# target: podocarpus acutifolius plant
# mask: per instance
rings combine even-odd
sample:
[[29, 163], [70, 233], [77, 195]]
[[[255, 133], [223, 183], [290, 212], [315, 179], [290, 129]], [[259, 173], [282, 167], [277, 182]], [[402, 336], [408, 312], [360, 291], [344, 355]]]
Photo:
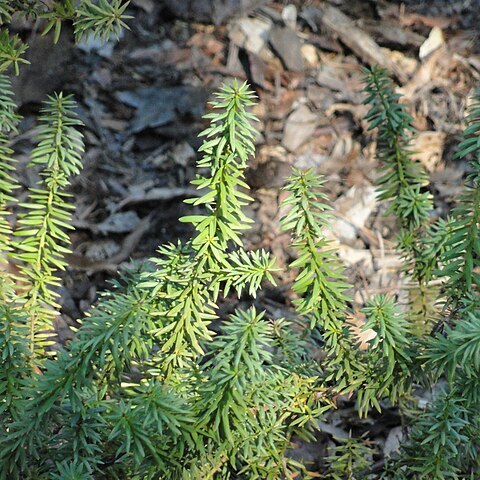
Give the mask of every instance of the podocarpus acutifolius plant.
[[[180, 220], [191, 223], [195, 232], [190, 240], [160, 246], [157, 257], [140, 271], [124, 272], [83, 321], [73, 341], [54, 356], [47, 354], [53, 339], [51, 323], [58, 307], [55, 291], [57, 269], [64, 269], [71, 210], [66, 192], [70, 176], [79, 173], [83, 144], [72, 98], [59, 93], [48, 99], [40, 115], [40, 133], [31, 157], [33, 166], [41, 169], [41, 182], [32, 189], [13, 232], [7, 217], [17, 182], [8, 137], [15, 134], [18, 121], [7, 75], [0, 78], [0, 249], [18, 268], [13, 274], [6, 268], [0, 274], [0, 479], [260, 479], [309, 478], [308, 468], [286, 456], [294, 434], [309, 439], [318, 418], [335, 405], [332, 398], [339, 393], [354, 393], [361, 416], [373, 407], [380, 411], [384, 401], [411, 407], [414, 384], [446, 378], [448, 386], [425, 411], [414, 411], [409, 443], [385, 467], [384, 478], [477, 478], [479, 346], [480, 334], [479, 295], [480, 139], [480, 102], [474, 99], [458, 156], [473, 159], [465, 193], [450, 218], [431, 225], [427, 177], [410, 153], [411, 119], [384, 70], [374, 69], [365, 73], [370, 126], [377, 129], [379, 158], [385, 170], [378, 181], [380, 196], [399, 219], [399, 248], [406, 260], [405, 272], [413, 284], [410, 305], [400, 306], [393, 296], [376, 295], [364, 305], [365, 327], [376, 332], [367, 349], [360, 349], [348, 323], [350, 305], [346, 275], [323, 231], [332, 218], [322, 188], [323, 180], [311, 171], [294, 170], [288, 181], [283, 228], [291, 231], [296, 260], [289, 266], [299, 271], [292, 288], [297, 295], [290, 319], [269, 320], [254, 299], [264, 280], [274, 283], [275, 261], [266, 251], [245, 251], [241, 237], [251, 222], [241, 210], [250, 200], [244, 174], [254, 150], [255, 117], [248, 111], [256, 99], [246, 84], [224, 86], [213, 103], [198, 165], [200, 173], [194, 181], [200, 196], [190, 200], [192, 214]], [[121, 28], [125, 4], [104, 1], [52, 2], [50, 9], [40, 2], [21, 3], [24, 12], [44, 18], [58, 40], [62, 21], [73, 20], [77, 38], [90, 32], [103, 38]], [[341, 441], [328, 460], [327, 478], [368, 478], [369, 443], [351, 438]], [[4, 28], [0, 38], [1, 69], [18, 69], [25, 47]], [[233, 293], [253, 304], [218, 323], [217, 301]], [[0, 2], [0, 14], [4, 23], [15, 10], [14, 2]], [[429, 282], [434, 277], [444, 278], [442, 290], [432, 300]], [[320, 362], [311, 352], [320, 346], [325, 354]], [[442, 302], [443, 311], [432, 309], [432, 301]]]

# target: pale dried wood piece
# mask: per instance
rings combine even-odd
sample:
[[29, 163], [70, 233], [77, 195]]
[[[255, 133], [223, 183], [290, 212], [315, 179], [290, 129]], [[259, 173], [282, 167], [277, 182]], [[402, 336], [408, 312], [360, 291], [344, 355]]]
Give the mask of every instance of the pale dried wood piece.
[[444, 38], [443, 31], [438, 27], [434, 27], [431, 31], [427, 39], [421, 44], [419, 51], [419, 57], [422, 61], [424, 60], [435, 51], [446, 43]]
[[308, 13], [309, 16], [314, 18], [330, 31], [334, 33], [340, 40], [344, 44], [348, 47], [366, 63], [372, 66], [377, 65], [384, 67], [398, 79], [403, 84], [408, 81], [408, 77], [402, 69], [391, 60], [382, 50], [372, 37], [356, 26], [352, 20], [337, 8], [331, 5], [325, 4], [321, 4], [317, 7], [310, 7]]
[[132, 194], [120, 201], [114, 210], [117, 211], [128, 205], [140, 204], [140, 203], [156, 201], [166, 201], [179, 198], [180, 197], [186, 197], [190, 196], [194, 197], [199, 196], [199, 190], [191, 187], [155, 187], [146, 192], [142, 192], [138, 194]]

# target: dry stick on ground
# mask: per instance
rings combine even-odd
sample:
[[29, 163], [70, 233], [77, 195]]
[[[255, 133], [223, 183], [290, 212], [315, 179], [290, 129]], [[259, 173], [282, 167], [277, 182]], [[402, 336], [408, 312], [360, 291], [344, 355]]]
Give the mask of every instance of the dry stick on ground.
[[66, 254], [65, 257], [69, 263], [70, 266], [79, 270], [84, 270], [92, 272], [103, 271], [118, 272], [118, 265], [130, 256], [146, 231], [147, 231], [151, 224], [151, 220], [154, 215], [154, 211], [141, 220], [134, 230], [123, 240], [121, 250], [113, 256], [101, 261], [96, 261], [80, 255], [72, 254]]
[[352, 20], [337, 8], [327, 4], [322, 4], [317, 7], [309, 7], [304, 11], [304, 15], [336, 35], [340, 40], [344, 44], [348, 47], [366, 63], [371, 66], [378, 65], [384, 67], [398, 79], [403, 85], [408, 81], [408, 77], [402, 69], [397, 65], [385, 54], [377, 43], [373, 40], [371, 36], [356, 26]]

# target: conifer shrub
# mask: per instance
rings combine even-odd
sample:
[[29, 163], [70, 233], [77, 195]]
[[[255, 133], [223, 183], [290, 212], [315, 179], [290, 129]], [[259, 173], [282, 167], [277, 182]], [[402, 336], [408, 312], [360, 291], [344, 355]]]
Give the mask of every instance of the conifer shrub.
[[[40, 181], [18, 207], [22, 212], [13, 228], [8, 218], [17, 185], [9, 138], [16, 134], [19, 118], [6, 72], [19, 70], [26, 46], [8, 31], [9, 16], [20, 13], [42, 17], [57, 41], [63, 20], [73, 20], [76, 38], [91, 34], [105, 39], [124, 25], [126, 4], [116, 0], [42, 3], [0, 1], [0, 19], [5, 26], [0, 35], [0, 165], [0, 247], [4, 264], [0, 274], [0, 479], [132, 479], [305, 479], [319, 476], [288, 453], [296, 438], [312, 440], [320, 418], [336, 406], [337, 398], [345, 393], [355, 399], [360, 417], [391, 404], [402, 409], [410, 439], [394, 457], [387, 459], [379, 478], [410, 479], [478, 478], [479, 422], [478, 418], [480, 363], [480, 96], [474, 97], [457, 156], [469, 162], [470, 172], [463, 193], [450, 217], [433, 222], [428, 177], [411, 155], [412, 120], [385, 71], [377, 67], [364, 72], [369, 126], [375, 130], [382, 173], [377, 182], [379, 197], [398, 218], [398, 249], [405, 260], [405, 274], [410, 279], [409, 304], [400, 306], [394, 294], [372, 296], [362, 308], [366, 321], [359, 336], [367, 330], [375, 332], [364, 349], [349, 323], [353, 306], [344, 269], [324, 232], [332, 219], [321, 176], [294, 168], [287, 182], [283, 230], [290, 231], [296, 259], [287, 267], [297, 272], [292, 288], [295, 295], [288, 319], [269, 319], [255, 297], [266, 281], [275, 285], [276, 261], [267, 250], [246, 251], [242, 239], [251, 222], [242, 209], [251, 201], [244, 173], [255, 150], [255, 116], [250, 112], [256, 97], [246, 84], [224, 85], [212, 102], [194, 181], [199, 196], [188, 200], [192, 214], [179, 219], [194, 226], [192, 238], [160, 246], [156, 257], [137, 271], [124, 271], [83, 320], [71, 343], [53, 350], [52, 320], [58, 313], [58, 270], [65, 269], [72, 209], [67, 192], [71, 176], [79, 174], [84, 146], [73, 99], [59, 92], [48, 98], [39, 116], [39, 132], [30, 165], [40, 170]], [[323, 478], [342, 479], [376, 478], [369, 468], [374, 448], [366, 438], [336, 439], [337, 446], [327, 459]], [[445, 386], [423, 410], [414, 403], [416, 386], [433, 386], [442, 378]], [[246, 307], [220, 321], [218, 303], [238, 297]], [[441, 289], [431, 288], [432, 279], [442, 278]]]

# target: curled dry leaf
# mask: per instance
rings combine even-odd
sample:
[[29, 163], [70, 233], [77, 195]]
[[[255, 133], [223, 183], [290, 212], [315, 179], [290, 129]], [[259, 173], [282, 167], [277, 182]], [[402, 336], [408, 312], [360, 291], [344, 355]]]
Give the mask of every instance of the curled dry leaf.
[[446, 132], [436, 131], [425, 131], [423, 132], [419, 132], [412, 143], [412, 149], [415, 153], [412, 157], [416, 160], [420, 161], [428, 172], [434, 172], [439, 166], [442, 159], [446, 135]]
[[377, 193], [375, 188], [369, 184], [364, 186], [353, 186], [336, 200], [334, 204], [334, 210], [338, 218], [332, 222], [332, 228], [337, 238], [342, 241], [346, 242], [355, 240], [358, 234], [358, 230], [362, 228], [376, 207], [377, 201]]
[[288, 150], [293, 152], [311, 137], [315, 130], [318, 120], [317, 115], [311, 111], [306, 105], [300, 105], [297, 109], [292, 112], [285, 123], [284, 133], [284, 137], [282, 141], [283, 146]]
[[354, 312], [347, 315], [347, 323], [348, 323], [350, 332], [358, 345], [360, 350], [367, 350], [370, 346], [370, 341], [376, 337], [377, 333], [372, 329], [363, 329], [366, 322], [366, 316], [362, 312], [357, 309], [354, 309]]

